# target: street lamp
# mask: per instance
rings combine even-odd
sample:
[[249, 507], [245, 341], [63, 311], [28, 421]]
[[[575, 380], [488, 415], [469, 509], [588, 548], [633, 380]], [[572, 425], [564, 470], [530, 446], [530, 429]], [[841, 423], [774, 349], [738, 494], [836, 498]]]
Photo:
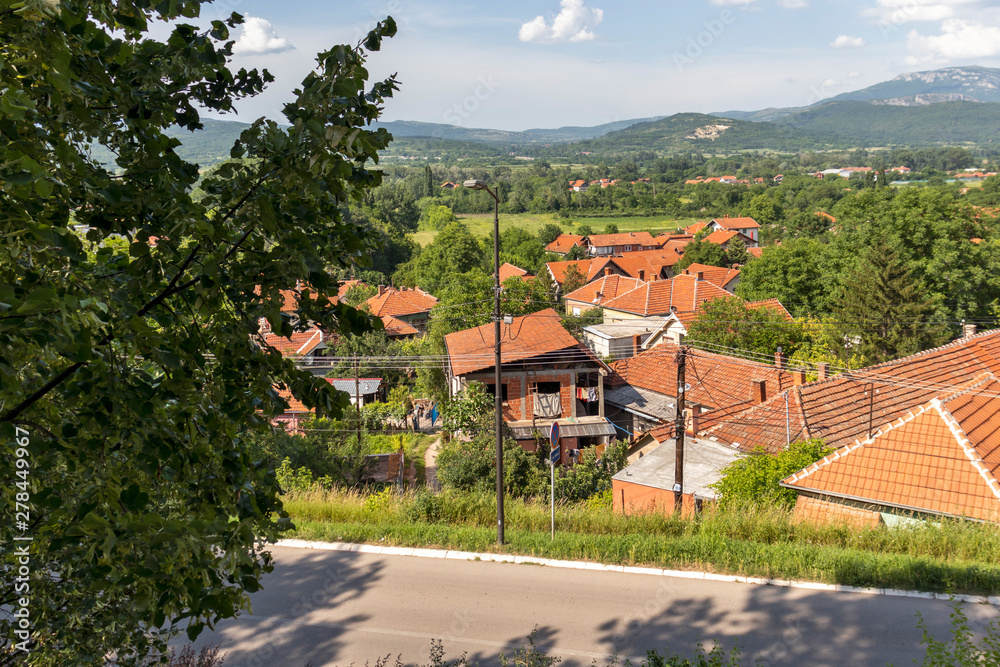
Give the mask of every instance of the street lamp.
[[464, 182], [464, 187], [476, 190], [486, 190], [495, 201], [494, 230], [494, 307], [493, 319], [495, 330], [495, 427], [496, 449], [496, 484], [497, 506], [497, 544], [504, 545], [504, 501], [503, 468], [502, 416], [501, 353], [501, 322], [500, 299], [501, 290], [499, 274], [499, 223], [498, 216], [499, 200], [496, 192], [488, 187], [487, 183], [481, 180], [470, 179]]

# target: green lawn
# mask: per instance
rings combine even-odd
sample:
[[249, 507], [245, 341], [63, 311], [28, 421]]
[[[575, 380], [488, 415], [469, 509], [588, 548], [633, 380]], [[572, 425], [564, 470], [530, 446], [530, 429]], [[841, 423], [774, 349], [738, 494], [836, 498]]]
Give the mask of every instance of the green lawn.
[[[638, 231], [647, 231], [654, 234], [661, 232], [673, 232], [694, 223], [694, 218], [677, 218], [669, 216], [629, 217], [612, 216], [604, 217], [562, 219], [553, 214], [501, 214], [499, 218], [501, 231], [511, 227], [521, 227], [535, 234], [542, 225], [550, 223], [557, 224], [567, 233], [575, 233], [580, 225], [589, 225], [596, 233], [600, 233], [607, 224], [616, 224], [621, 232]], [[482, 237], [491, 237], [493, 226], [493, 214], [466, 214], [457, 217], [476, 235]], [[410, 236], [421, 246], [426, 246], [436, 235], [437, 231], [419, 231]]]

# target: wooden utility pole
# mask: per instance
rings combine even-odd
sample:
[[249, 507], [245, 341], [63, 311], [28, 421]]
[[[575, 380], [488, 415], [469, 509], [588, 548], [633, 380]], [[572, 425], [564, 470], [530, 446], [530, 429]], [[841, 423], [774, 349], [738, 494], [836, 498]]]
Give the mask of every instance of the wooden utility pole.
[[872, 435], [873, 419], [874, 386], [872, 383], [868, 383], [867, 388], [867, 392], [869, 396], [869, 407], [868, 430], [868, 438], [870, 439]]
[[357, 424], [357, 438], [358, 446], [360, 449], [362, 440], [361, 437], [361, 410], [360, 401], [358, 360], [356, 357], [354, 365], [355, 374], [355, 400]]
[[683, 488], [683, 471], [685, 436], [685, 401], [686, 383], [685, 379], [686, 361], [686, 347], [681, 345], [677, 357], [677, 398], [675, 422], [675, 483], [673, 488], [675, 499], [674, 511], [678, 515], [681, 511]]

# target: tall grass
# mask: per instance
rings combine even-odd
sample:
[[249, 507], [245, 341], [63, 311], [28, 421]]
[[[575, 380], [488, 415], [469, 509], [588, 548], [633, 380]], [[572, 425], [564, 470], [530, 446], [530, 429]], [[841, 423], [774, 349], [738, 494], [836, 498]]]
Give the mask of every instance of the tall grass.
[[[557, 506], [555, 541], [549, 539], [549, 507], [539, 500], [508, 499], [506, 505], [507, 551], [538, 556], [676, 568], [696, 568], [753, 576], [815, 580], [860, 586], [905, 588], [946, 592], [1000, 593], [1000, 570], [996, 556], [1000, 551], [1000, 527], [953, 520], [895, 528], [880, 527], [864, 529], [794, 522], [789, 511], [774, 507], [747, 506], [724, 511], [711, 507], [695, 519], [682, 519], [657, 513], [622, 516], [581, 503]], [[495, 497], [488, 493], [383, 492], [377, 498], [352, 491], [315, 491], [289, 495], [284, 502], [296, 525], [295, 537], [495, 552]]]

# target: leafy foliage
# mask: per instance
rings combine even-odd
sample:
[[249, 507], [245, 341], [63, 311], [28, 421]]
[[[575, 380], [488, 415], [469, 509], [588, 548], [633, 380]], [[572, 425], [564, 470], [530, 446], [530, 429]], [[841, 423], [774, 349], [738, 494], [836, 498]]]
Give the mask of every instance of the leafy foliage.
[[796, 322], [787, 320], [783, 312], [769, 306], [751, 307], [738, 298], [719, 298], [702, 303], [697, 316], [690, 326], [687, 341], [696, 347], [701, 346], [708, 350], [726, 353], [721, 348], [749, 350], [765, 355], [773, 355], [779, 346], [787, 354], [792, 355], [802, 343], [805, 337], [803, 330]]
[[[328, 268], [348, 266], [366, 254], [371, 233], [343, 222], [342, 209], [381, 181], [366, 166], [391, 139], [385, 131], [366, 130], [397, 86], [392, 78], [366, 87], [365, 55], [396, 31], [391, 18], [380, 23], [358, 47], [338, 46], [321, 54], [284, 112], [288, 126], [261, 119], [245, 129], [228, 153], [232, 159], [203, 180], [200, 200], [191, 197], [199, 167], [180, 158], [167, 128], [200, 129], [200, 109], [222, 114], [272, 80], [267, 72], [228, 69], [238, 14], [202, 30], [183, 22], [198, 16], [203, 2], [96, 1], [87, 3], [36, 3], [0, 10], [0, 190], [0, 311], [0, 438], [9, 443], [24, 432], [30, 454], [32, 595], [33, 665], [103, 664], [106, 655], [147, 656], [184, 627], [193, 639], [207, 623], [236, 615], [271, 564], [259, 547], [287, 526], [273, 469], [250, 457], [246, 439], [286, 407], [272, 387], [278, 384], [321, 413], [335, 413], [343, 404], [328, 385], [262, 345], [258, 332], [261, 317], [284, 337], [311, 320], [332, 333], [364, 330], [367, 318], [325, 296], [338, 288]], [[297, 290], [306, 284], [293, 317], [281, 314], [281, 290]], [[11, 568], [13, 524], [0, 527], [2, 568]], [[104, 146], [115, 155], [113, 172], [90, 157], [90, 146]], [[0, 583], [0, 606], [17, 598], [11, 577]], [[169, 27], [166, 41], [149, 38], [148, 27], [154, 19]], [[0, 502], [13, 508], [15, 487], [5, 484]], [[2, 457], [3, 478], [14, 479], [13, 458]], [[127, 255], [104, 243], [113, 237], [127, 240]], [[0, 628], [11, 637], [10, 616], [3, 616]]]
[[775, 455], [769, 455], [759, 446], [753, 453], [741, 457], [724, 468], [719, 481], [712, 485], [719, 493], [719, 503], [723, 509], [759, 503], [789, 507], [793, 506], [797, 496], [796, 491], [778, 486], [781, 480], [825, 456], [833, 450], [821, 441], [813, 440], [792, 443], [786, 450]]

